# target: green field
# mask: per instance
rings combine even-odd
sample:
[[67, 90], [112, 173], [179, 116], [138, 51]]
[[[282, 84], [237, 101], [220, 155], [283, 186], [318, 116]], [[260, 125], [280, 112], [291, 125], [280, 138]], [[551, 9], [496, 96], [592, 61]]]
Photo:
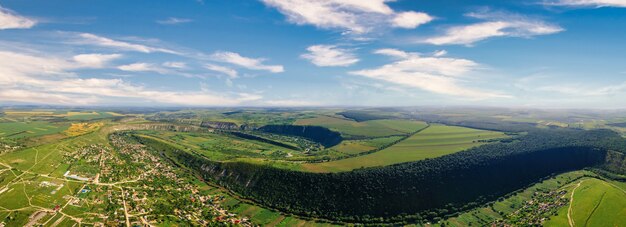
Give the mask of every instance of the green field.
[[427, 124], [421, 121], [399, 120], [374, 120], [361, 122], [357, 122], [349, 119], [342, 118], [338, 116], [319, 116], [317, 117], [297, 120], [294, 124], [297, 125], [313, 125], [326, 127], [341, 133], [345, 137], [382, 137], [396, 135], [404, 135], [418, 130], [427, 126]]
[[[457, 216], [448, 219], [434, 226], [491, 226], [495, 221], [500, 220], [514, 213], [519, 213], [523, 206], [535, 198], [536, 193], [559, 190], [563, 188], [567, 189], [571, 182], [577, 182], [585, 176], [592, 176], [596, 175], [587, 171], [574, 171], [561, 174], [533, 185], [504, 199], [497, 200], [491, 205], [484, 206], [464, 212]], [[556, 225], [559, 226], [568, 226], [566, 218], [565, 220], [565, 225]], [[541, 214], [544, 216], [551, 216], [548, 214]]]
[[243, 157], [272, 157], [273, 153], [278, 158], [284, 158], [288, 154], [297, 155], [301, 153], [300, 151], [285, 148], [253, 140], [244, 139], [225, 134], [215, 133], [186, 133], [178, 132], [156, 131], [142, 131], [142, 133], [165, 140], [170, 143], [174, 143], [194, 150], [208, 158], [214, 160], [226, 160]]
[[367, 167], [382, 166], [405, 162], [421, 160], [428, 158], [433, 158], [453, 153], [484, 144], [486, 142], [478, 142], [478, 140], [487, 140], [507, 137], [503, 133], [491, 131], [479, 130], [461, 127], [441, 125], [431, 125], [431, 126], [407, 139], [386, 149], [371, 154], [329, 162], [309, 164], [303, 164], [304, 169], [315, 172], [330, 172], [347, 171], [363, 167]]
[[68, 124], [54, 124], [46, 122], [40, 121], [33, 121], [31, 122], [6, 122], [0, 123], [0, 138], [18, 139], [23, 138], [33, 137], [50, 134], [58, 133], [63, 131], [68, 128]]
[[[588, 178], [572, 183], [568, 196], [574, 193], [569, 205], [560, 209], [558, 215], [553, 217], [549, 221], [545, 223], [545, 226], [562, 226], [572, 224], [575, 226], [626, 226], [626, 196], [626, 189], [611, 182], [593, 178]], [[568, 221], [568, 212], [570, 220]]]
[[357, 154], [375, 149], [394, 142], [404, 137], [401, 136], [391, 136], [389, 137], [384, 137], [371, 139], [361, 140], [344, 140], [339, 144], [335, 146], [330, 148], [342, 153], [347, 154]]

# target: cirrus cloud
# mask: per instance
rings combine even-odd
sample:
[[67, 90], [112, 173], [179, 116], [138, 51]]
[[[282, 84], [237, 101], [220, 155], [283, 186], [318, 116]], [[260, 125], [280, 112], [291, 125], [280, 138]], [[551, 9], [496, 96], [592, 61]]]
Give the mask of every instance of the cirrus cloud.
[[545, 35], [557, 33], [564, 31], [564, 29], [557, 25], [519, 15], [502, 13], [484, 12], [470, 13], [466, 15], [470, 17], [487, 21], [467, 25], [453, 26], [446, 29], [444, 34], [420, 40], [417, 42], [439, 45], [465, 45], [470, 46], [479, 41], [495, 37], [531, 37], [541, 35]]
[[242, 56], [238, 53], [223, 51], [218, 51], [211, 55], [211, 59], [215, 61], [223, 62], [232, 64], [240, 66], [246, 68], [254, 70], [261, 70], [268, 71], [273, 73], [277, 73], [284, 72], [284, 67], [281, 65], [267, 65], [263, 63], [267, 59], [261, 58], [251, 58]]
[[[104, 67], [110, 61], [119, 57], [114, 55], [94, 54], [86, 54], [70, 56], [63, 56], [50, 53], [40, 53], [30, 49], [29, 53], [6, 50], [0, 50], [0, 98], [0, 102], [14, 102], [44, 104], [73, 105], [93, 105], [107, 103], [114, 103], [119, 104], [131, 99], [136, 103], [153, 103], [173, 105], [206, 106], [230, 106], [261, 99], [261, 95], [242, 93], [225, 94], [202, 89], [198, 91], [172, 91], [152, 89], [140, 85], [136, 85], [121, 79], [108, 79], [79, 76], [75, 73], [78, 70]], [[122, 68], [131, 71], [151, 70], [152, 65], [146, 65], [140, 63], [128, 65]]]
[[0, 30], [9, 29], [25, 29], [30, 28], [36, 25], [37, 21], [36, 20], [19, 15], [11, 10], [4, 8], [0, 6]]
[[559, 6], [582, 7], [626, 7], [626, 1], [622, 0], [557, 0], [553, 1], [547, 1], [543, 2], [544, 5], [553, 6]]
[[171, 54], [182, 55], [181, 53], [170, 49], [157, 47], [153, 47], [141, 44], [127, 42], [113, 39], [89, 33], [81, 33], [77, 35], [77, 39], [71, 42], [75, 44], [99, 46], [113, 48], [118, 50], [127, 51], [132, 51], [146, 53], [151, 53], [158, 52]]

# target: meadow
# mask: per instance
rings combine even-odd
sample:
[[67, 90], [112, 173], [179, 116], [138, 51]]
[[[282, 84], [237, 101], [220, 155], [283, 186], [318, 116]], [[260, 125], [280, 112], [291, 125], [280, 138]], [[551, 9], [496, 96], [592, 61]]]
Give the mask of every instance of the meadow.
[[570, 200], [570, 204], [560, 209], [558, 214], [545, 223], [545, 226], [562, 226], [566, 225], [581, 226], [626, 226], [626, 219], [623, 218], [626, 216], [626, 188], [623, 183], [593, 178], [587, 178], [571, 183], [568, 187], [569, 191], [567, 195]]
[[343, 118], [340, 116], [331, 116], [321, 115], [313, 118], [300, 119], [294, 122], [295, 125], [311, 125], [322, 126], [341, 133], [345, 137], [349, 139], [354, 137], [359, 138], [384, 137], [398, 135], [404, 135], [421, 129], [427, 126], [426, 122], [394, 119], [382, 120], [374, 120], [359, 122], [349, 119]]
[[377, 152], [365, 155], [334, 161], [318, 163], [311, 163], [303, 164], [303, 168], [309, 171], [316, 172], [331, 172], [348, 171], [364, 167], [384, 166], [394, 164], [421, 160], [429, 158], [433, 158], [457, 152], [488, 143], [487, 140], [497, 139], [507, 137], [501, 132], [479, 130], [461, 127], [434, 124], [420, 132], [392, 146]]
[[17, 121], [15, 122], [6, 122], [0, 123], [0, 138], [19, 139], [38, 136], [58, 133], [63, 131], [68, 128], [68, 124], [58, 123], [53, 123], [42, 121]]

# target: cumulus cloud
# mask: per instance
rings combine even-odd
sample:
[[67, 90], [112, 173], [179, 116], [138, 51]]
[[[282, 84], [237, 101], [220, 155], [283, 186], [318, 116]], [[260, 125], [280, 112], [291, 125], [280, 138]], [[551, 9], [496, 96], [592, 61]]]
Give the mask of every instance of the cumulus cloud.
[[209, 70], [222, 73], [229, 76], [231, 78], [237, 78], [238, 76], [238, 72], [235, 70], [228, 67], [212, 64], [205, 64], [205, 66], [204, 67]]
[[[82, 78], [77, 76], [73, 71], [81, 69], [102, 67], [106, 61], [101, 64], [94, 60], [94, 56], [80, 55], [67, 57], [59, 56], [49, 53], [25, 54], [27, 53], [0, 50], [0, 101], [11, 102], [38, 103], [68, 105], [88, 105], [99, 104], [108, 99], [121, 100], [135, 99], [139, 101], [165, 104], [203, 106], [230, 106], [261, 99], [260, 95], [242, 93], [236, 94], [219, 94], [205, 89], [198, 91], [167, 91], [151, 89], [133, 84], [120, 79]], [[148, 70], [152, 66], [139, 63], [128, 65], [124, 68], [131, 71]]]
[[165, 48], [153, 47], [141, 44], [127, 42], [104, 37], [89, 33], [78, 33], [78, 39], [74, 40], [74, 44], [89, 45], [105, 47], [113, 48], [117, 50], [128, 51], [132, 51], [146, 53], [151, 53], [158, 52], [171, 54], [182, 55], [179, 52]]
[[472, 99], [478, 99], [499, 98], [508, 97], [507, 95], [470, 88], [463, 86], [461, 78], [478, 67], [478, 64], [470, 60], [464, 59], [427, 56], [423, 57], [416, 53], [412, 53], [394, 49], [383, 49], [375, 51], [375, 53], [392, 56], [400, 59], [396, 61], [377, 68], [349, 72], [350, 74], [379, 80], [408, 87], [412, 87], [439, 94], [455, 96]]
[[445, 30], [444, 34], [420, 40], [420, 42], [438, 45], [471, 45], [479, 41], [495, 37], [529, 37], [552, 34], [564, 31], [564, 29], [557, 25], [519, 15], [512, 14], [485, 12], [467, 14], [467, 16], [479, 19], [486, 20], [486, 21], [473, 24], [456, 26], [451, 27]]
[[392, 25], [393, 27], [397, 27], [411, 29], [415, 28], [423, 24], [425, 24], [433, 20], [433, 17], [425, 13], [420, 12], [416, 12], [408, 11], [410, 12], [406, 12], [398, 13], [392, 20]]
[[0, 30], [9, 29], [25, 29], [30, 28], [36, 25], [37, 21], [33, 19], [18, 15], [18, 14], [8, 9], [4, 8], [0, 6]]
[[211, 59], [215, 61], [224, 62], [240, 66], [246, 68], [254, 70], [261, 70], [268, 71], [273, 73], [277, 73], [284, 72], [284, 67], [281, 65], [267, 65], [263, 63], [267, 59], [259, 58], [250, 58], [242, 56], [240, 54], [232, 52], [221, 51], [215, 53], [211, 55]]
[[183, 18], [169, 17], [169, 18], [162, 20], [157, 20], [157, 23], [165, 25], [172, 25], [186, 23], [192, 22], [193, 20], [187, 18]]
[[307, 48], [307, 50], [310, 52], [305, 54], [301, 55], [302, 58], [310, 60], [314, 64], [318, 66], [347, 66], [352, 65], [358, 62], [359, 60], [355, 55], [351, 53], [351, 50], [339, 48], [334, 45], [314, 45]]
[[624, 0], [555, 0], [553, 1], [545, 1], [544, 3], [545, 5], [558, 6], [585, 7], [626, 7], [626, 1]]
[[424, 13], [410, 12], [397, 13], [387, 5], [388, 0], [262, 0], [262, 2], [268, 6], [275, 8], [280, 12], [286, 16], [289, 22], [300, 25], [313, 25], [320, 28], [327, 29], [339, 29], [348, 33], [361, 34], [371, 32], [372, 28], [390, 25], [395, 27], [408, 28], [414, 28], [429, 21], [424, 16], [429, 16]]

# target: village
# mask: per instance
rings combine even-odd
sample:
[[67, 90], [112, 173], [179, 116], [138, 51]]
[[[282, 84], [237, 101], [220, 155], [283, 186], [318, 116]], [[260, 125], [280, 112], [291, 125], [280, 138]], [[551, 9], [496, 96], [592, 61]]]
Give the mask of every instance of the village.
[[[94, 144], [80, 147], [71, 152], [64, 152], [62, 163], [70, 167], [60, 177], [30, 172], [12, 173], [17, 176], [6, 187], [0, 188], [0, 194], [9, 194], [19, 192], [12, 187], [22, 184], [27, 185], [30, 189], [25, 191], [30, 207], [35, 210], [28, 218], [28, 226], [42, 225], [61, 226], [68, 222], [72, 222], [97, 226], [151, 226], [164, 222], [198, 226], [220, 223], [232, 225], [252, 226], [250, 220], [229, 212], [220, 205], [224, 197], [215, 192], [210, 192], [213, 188], [183, 170], [174, 168], [167, 160], [138, 143], [129, 143], [129, 138], [120, 134], [112, 134], [109, 139], [112, 146]], [[4, 220], [0, 220], [0, 226], [4, 226], [6, 222], [19, 217], [10, 215]], [[1, 172], [12, 172], [5, 167]]]

